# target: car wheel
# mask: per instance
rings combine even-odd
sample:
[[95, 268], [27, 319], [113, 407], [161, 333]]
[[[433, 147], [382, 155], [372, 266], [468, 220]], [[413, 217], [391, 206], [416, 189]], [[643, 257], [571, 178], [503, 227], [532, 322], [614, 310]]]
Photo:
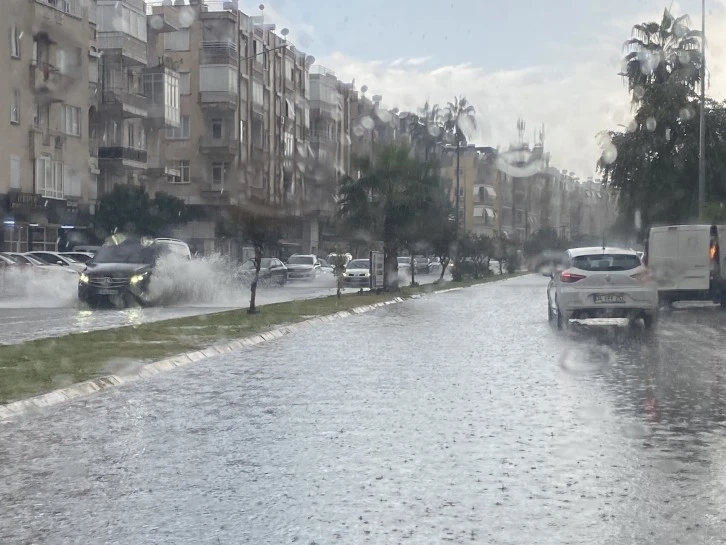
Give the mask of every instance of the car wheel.
[[561, 330], [566, 327], [567, 323], [567, 321], [559, 305], [557, 305], [556, 326], [558, 330]]
[[658, 320], [658, 315], [656, 311], [655, 313], [651, 314], [644, 314], [643, 317], [644, 326], [646, 330], [652, 330], [656, 327]]

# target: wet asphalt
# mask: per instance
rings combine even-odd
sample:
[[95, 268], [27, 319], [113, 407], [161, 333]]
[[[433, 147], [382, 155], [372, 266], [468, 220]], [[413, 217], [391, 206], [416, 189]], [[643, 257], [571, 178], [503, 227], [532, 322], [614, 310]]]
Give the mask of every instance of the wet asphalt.
[[726, 314], [716, 308], [689, 308], [665, 312], [655, 334], [646, 334], [637, 327], [579, 326], [561, 334], [548, 326], [546, 315], [546, 279], [533, 275], [463, 290], [429, 296], [319, 326], [241, 352], [231, 353], [0, 425], [0, 542], [4, 544], [332, 544], [445, 543], [540, 544], [723, 543], [726, 530], [726, 374], [724, 367]]

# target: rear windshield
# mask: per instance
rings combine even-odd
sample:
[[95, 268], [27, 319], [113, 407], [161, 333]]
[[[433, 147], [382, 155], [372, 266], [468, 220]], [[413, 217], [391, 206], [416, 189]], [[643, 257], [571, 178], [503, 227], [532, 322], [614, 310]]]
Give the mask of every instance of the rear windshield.
[[587, 255], [577, 256], [573, 258], [572, 263], [573, 267], [583, 270], [590, 271], [624, 271], [633, 269], [641, 266], [641, 260], [637, 255], [627, 254], [598, 254], [594, 255]]
[[347, 268], [350, 269], [368, 269], [370, 265], [369, 264], [369, 260], [353, 260], [348, 264]]

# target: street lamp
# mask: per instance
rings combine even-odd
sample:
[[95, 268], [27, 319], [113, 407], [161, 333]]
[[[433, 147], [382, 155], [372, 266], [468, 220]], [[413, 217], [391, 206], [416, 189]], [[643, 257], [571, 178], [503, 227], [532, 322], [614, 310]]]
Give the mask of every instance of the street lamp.
[[701, 92], [700, 97], [701, 101], [699, 127], [699, 168], [698, 191], [698, 214], [700, 222], [704, 220], [705, 196], [705, 167], [705, 95], [706, 75], [705, 64], [706, 66], [705, 47], [705, 0], [702, 0], [702, 25], [701, 48], [702, 57], [701, 62]]

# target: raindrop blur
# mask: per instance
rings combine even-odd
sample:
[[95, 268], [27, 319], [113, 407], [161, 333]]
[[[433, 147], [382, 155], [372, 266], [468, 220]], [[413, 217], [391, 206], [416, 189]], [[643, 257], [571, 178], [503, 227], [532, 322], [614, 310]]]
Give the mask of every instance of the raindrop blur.
[[626, 127], [627, 132], [631, 133], [636, 131], [637, 129], [637, 122], [633, 119], [634, 120], [630, 120]]
[[475, 133], [475, 121], [468, 117], [462, 117], [457, 120], [457, 126], [462, 132], [465, 136], [470, 137]]
[[162, 17], [158, 15], [154, 15], [150, 17], [149, 24], [150, 27], [155, 30], [160, 30], [163, 28], [164, 22]]
[[666, 140], [669, 141], [670, 141], [671, 137], [671, 128], [666, 128], [665, 135]]
[[636, 209], [634, 213], [634, 225], [639, 231], [642, 227], [642, 220], [641, 213], [640, 209]]
[[657, 124], [656, 119], [652, 117], [648, 117], [646, 121], [646, 126], [647, 130], [651, 132], [655, 131]]
[[681, 64], [686, 64], [690, 63], [691, 59], [690, 52], [688, 51], [680, 51], [679, 53], [678, 51], [678, 56], [679, 62], [683, 63]]
[[643, 97], [645, 93], [645, 90], [643, 86], [637, 85], [633, 88], [633, 94], [635, 98], [639, 99]]
[[384, 109], [380, 108], [376, 110], [377, 117], [384, 123], [389, 123], [392, 117], [391, 113]]
[[427, 128], [428, 132], [431, 136], [438, 136], [440, 132], [440, 126], [434, 123], [430, 123]]
[[364, 116], [364, 117], [360, 119], [359, 124], [362, 128], [367, 130], [371, 130], [375, 127], [375, 123], [373, 119], [369, 116]]
[[693, 118], [695, 114], [692, 108], [693, 107], [688, 106], [688, 107], [681, 108], [679, 112], [679, 119], [682, 121], [687, 121]]
[[352, 132], [353, 132], [355, 136], [360, 137], [364, 135], [366, 131], [364, 127], [359, 124], [357, 124], [352, 128]]
[[179, 16], [179, 22], [181, 27], [189, 27], [193, 24], [195, 17], [194, 10], [190, 7], [185, 7], [180, 9]]
[[617, 156], [617, 149], [614, 144], [610, 143], [610, 144], [606, 146], [602, 153], [601, 158], [603, 164], [607, 165], [611, 164], [616, 160]]

